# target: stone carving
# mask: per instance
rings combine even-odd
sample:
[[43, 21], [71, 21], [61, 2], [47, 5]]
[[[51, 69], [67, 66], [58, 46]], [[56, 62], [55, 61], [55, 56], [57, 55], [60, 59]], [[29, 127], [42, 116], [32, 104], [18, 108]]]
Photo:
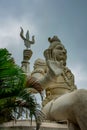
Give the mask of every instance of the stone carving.
[[[33, 67], [35, 68], [33, 72], [31, 72], [35, 74], [32, 75], [31, 73], [31, 76], [37, 78], [35, 79], [39, 81], [38, 82], [42, 87], [43, 91], [45, 88], [46, 93], [46, 97], [42, 104], [43, 104], [44, 107], [49, 101], [51, 101], [53, 99], [57, 98], [66, 93], [72, 92], [73, 91], [77, 89], [75, 84], [74, 83], [74, 76], [71, 71], [67, 66], [66, 68], [67, 52], [64, 46], [58, 38], [59, 37], [55, 36], [52, 38], [48, 38], [48, 40], [50, 43], [50, 44], [49, 48], [44, 51], [45, 60], [47, 67], [47, 71], [45, 75], [41, 76], [42, 69], [41, 67], [41, 63], [37, 70], [37, 67]], [[39, 76], [35, 76], [36, 72], [40, 73], [39, 74]], [[40, 77], [40, 81], [39, 79], [38, 77]]]
[[34, 78], [41, 79], [44, 75], [45, 77], [45, 75], [47, 72], [47, 66], [45, 60], [39, 58], [35, 60], [34, 65], [34, 69], [31, 74], [31, 77], [36, 77]]
[[43, 88], [44, 89], [46, 90], [46, 97], [42, 104], [43, 104], [44, 107], [49, 101], [50, 101], [55, 98], [57, 98], [66, 93], [71, 92], [74, 90], [76, 90], [76, 86], [74, 82], [74, 76], [71, 71], [67, 66], [66, 68], [67, 52], [64, 46], [61, 42], [57, 37], [58, 36], [54, 36], [51, 40], [51, 38], [48, 38], [49, 42], [50, 40], [50, 44], [49, 48], [44, 51], [44, 54], [48, 68], [48, 72], [47, 73], [45, 77], [44, 75], [44, 78], [39, 81]]
[[[47, 66], [45, 60], [44, 60], [40, 58], [39, 58], [35, 60], [34, 64], [33, 68], [34, 66], [34, 70], [33, 70], [29, 79], [30, 79], [29, 81], [29, 85], [30, 83], [32, 86], [32, 82], [34, 85], [34, 82], [36, 79], [39, 80], [45, 76], [47, 72]], [[38, 91], [37, 92], [35, 87], [35, 89], [33, 88], [29, 88], [29, 91], [33, 93], [37, 93]], [[36, 82], [35, 81], [35, 86], [38, 87], [38, 83]], [[42, 91], [41, 93], [41, 97], [43, 98]], [[42, 90], [42, 89], [41, 88], [41, 90]], [[40, 91], [39, 90], [39, 92], [40, 92]]]
[[29, 30], [27, 30], [26, 35], [26, 37], [24, 37], [24, 32], [22, 26], [21, 29], [20, 35], [21, 37], [24, 41], [24, 45], [25, 45], [27, 49], [30, 48], [31, 44], [34, 44], [35, 43], [34, 36], [32, 36], [32, 41], [30, 41], [29, 34]]
[[[71, 128], [74, 130], [86, 130], [87, 128], [87, 122], [86, 124], [87, 118], [87, 103], [86, 105], [87, 99], [87, 90], [77, 90], [77, 88], [74, 81], [74, 76], [70, 69], [66, 66], [67, 55], [67, 51], [64, 46], [58, 38], [59, 37], [55, 36], [52, 38], [48, 38], [49, 43], [50, 41], [50, 46], [44, 51], [44, 55], [47, 67], [47, 69], [46, 73], [42, 76], [38, 78], [37, 77], [33, 75], [35, 73], [31, 73], [33, 74], [31, 76], [32, 80], [30, 81], [36, 81], [35, 82], [35, 89], [38, 89], [36, 90], [41, 91], [45, 89], [46, 93], [46, 98], [43, 100], [42, 105], [43, 105], [42, 110], [46, 116], [48, 120], [56, 121], [67, 120], [73, 123], [69, 123], [69, 129], [71, 130]], [[30, 79], [28, 79], [28, 83], [27, 85], [29, 88], [29, 85], [33, 83], [33, 87], [34, 86], [34, 82], [29, 82]], [[38, 69], [37, 68], [35, 68], [35, 69], [33, 72]], [[33, 76], [34, 76], [34, 80], [33, 79]], [[38, 71], [39, 73], [41, 72], [39, 71]], [[41, 70], [43, 70], [42, 68]], [[83, 109], [84, 107], [84, 111]]]
[[20, 35], [23, 40], [24, 40], [24, 44], [26, 47], [26, 48], [23, 52], [23, 61], [21, 62], [22, 64], [22, 66], [21, 66], [23, 70], [26, 74], [28, 76], [30, 76], [30, 68], [29, 63], [30, 65], [29, 61], [33, 53], [31, 49], [30, 50], [31, 44], [34, 44], [35, 43], [34, 36], [32, 36], [32, 40], [31, 42], [29, 36], [29, 32], [27, 29], [26, 37], [24, 37], [24, 32], [22, 26], [21, 29]]
[[[68, 128], [69, 126], [69, 130], [87, 130], [87, 102], [86, 104], [87, 100], [87, 90], [79, 89], [80, 90], [76, 90], [70, 93], [65, 94], [61, 96], [58, 98], [52, 100], [43, 107], [42, 111], [45, 113], [48, 120], [58, 121], [67, 120], [69, 121]], [[71, 127], [71, 123], [73, 124]]]

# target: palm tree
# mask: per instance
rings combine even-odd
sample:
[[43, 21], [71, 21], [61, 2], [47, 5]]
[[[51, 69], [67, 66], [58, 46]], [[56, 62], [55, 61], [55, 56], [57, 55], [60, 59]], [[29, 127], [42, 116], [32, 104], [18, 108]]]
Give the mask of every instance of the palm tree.
[[[14, 63], [14, 59], [12, 58], [10, 53], [9, 53], [7, 49], [0, 49], [0, 121], [6, 121], [11, 119], [12, 118], [11, 115], [12, 117], [11, 110], [12, 110], [11, 107], [15, 101], [15, 100], [18, 95], [20, 91], [24, 89], [25, 80], [25, 76], [23, 72], [20, 67], [19, 67]], [[8, 115], [4, 115], [4, 113], [6, 114], [7, 113], [7, 114]], [[6, 113], [5, 112], [6, 110]]]
[[[25, 74], [24, 73], [20, 67], [15, 64], [14, 60], [11, 56], [7, 49], [0, 49], [0, 122], [3, 122], [12, 120], [13, 118], [15, 119], [17, 117], [18, 119], [21, 115], [19, 111], [18, 113], [18, 108], [23, 112], [25, 110], [24, 108], [28, 109], [30, 112], [29, 116], [30, 115], [32, 121], [32, 117], [34, 116], [37, 124], [37, 130], [40, 123], [39, 120], [41, 121], [42, 118], [39, 118], [44, 116], [41, 111], [40, 112], [39, 106], [36, 101], [33, 95], [27, 91], [27, 88], [25, 88], [26, 78]], [[16, 116], [14, 116], [13, 111], [15, 112], [17, 116]]]

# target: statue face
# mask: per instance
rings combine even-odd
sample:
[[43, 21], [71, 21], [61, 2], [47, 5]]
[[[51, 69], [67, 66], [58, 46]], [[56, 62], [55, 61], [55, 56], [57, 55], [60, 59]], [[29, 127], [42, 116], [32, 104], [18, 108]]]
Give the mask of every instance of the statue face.
[[66, 52], [67, 54], [66, 50], [63, 45], [57, 44], [59, 45], [56, 45], [53, 49], [52, 54], [54, 58], [55, 56], [57, 61], [61, 61], [61, 60], [65, 62], [66, 62], [67, 57]]

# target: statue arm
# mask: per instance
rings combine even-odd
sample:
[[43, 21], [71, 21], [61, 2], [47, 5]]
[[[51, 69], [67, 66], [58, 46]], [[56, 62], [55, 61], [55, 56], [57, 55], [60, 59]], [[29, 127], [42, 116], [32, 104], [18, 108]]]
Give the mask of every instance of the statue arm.
[[63, 63], [61, 60], [59, 63], [56, 59], [56, 57], [53, 57], [52, 54], [52, 50], [50, 49], [46, 49], [48, 50], [45, 50], [44, 54], [48, 68], [48, 72], [47, 73], [39, 82], [43, 88], [43, 89], [46, 88], [47, 88], [47, 86], [51, 84], [57, 80], [58, 76], [62, 74], [63, 73], [64, 65], [63, 67]]

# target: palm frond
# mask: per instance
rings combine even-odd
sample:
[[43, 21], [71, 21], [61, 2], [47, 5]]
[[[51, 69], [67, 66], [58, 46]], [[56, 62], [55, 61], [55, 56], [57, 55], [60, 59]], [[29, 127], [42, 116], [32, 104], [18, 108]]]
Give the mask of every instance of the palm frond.
[[[36, 121], [36, 128], [38, 129], [40, 125], [41, 122], [44, 118], [45, 117], [43, 113], [41, 112], [40, 107], [37, 102], [34, 96], [26, 90], [28, 89], [26, 88], [30, 86], [35, 88], [36, 89], [41, 93], [42, 89], [39, 83], [35, 80], [30, 79], [27, 83], [27, 87], [25, 85], [26, 81], [26, 77], [24, 73], [20, 67], [16, 65], [13, 59], [7, 49], [0, 49], [0, 122], [10, 121], [11, 120], [16, 118], [16, 117], [18, 118], [22, 115], [20, 114], [26, 110], [24, 109], [30, 110], [29, 115], [32, 122], [33, 117], [33, 115]], [[12, 113], [15, 112], [15, 115]], [[19, 112], [18, 110], [19, 108]]]

